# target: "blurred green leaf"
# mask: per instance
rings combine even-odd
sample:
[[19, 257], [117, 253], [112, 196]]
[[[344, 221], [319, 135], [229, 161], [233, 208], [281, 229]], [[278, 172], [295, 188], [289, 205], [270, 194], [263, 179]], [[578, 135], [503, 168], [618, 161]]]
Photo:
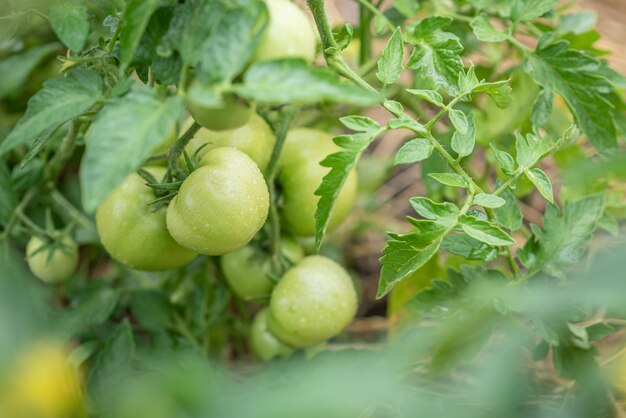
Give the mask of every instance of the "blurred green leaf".
[[48, 18], [52, 28], [62, 42], [72, 51], [76, 53], [81, 52], [91, 31], [91, 27], [90, 16], [85, 5], [78, 1], [64, 1], [59, 3], [55, 3], [51, 6]]

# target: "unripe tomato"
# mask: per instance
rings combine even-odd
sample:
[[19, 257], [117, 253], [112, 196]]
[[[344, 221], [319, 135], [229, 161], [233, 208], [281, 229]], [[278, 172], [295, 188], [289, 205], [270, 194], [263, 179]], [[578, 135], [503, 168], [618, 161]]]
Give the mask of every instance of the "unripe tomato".
[[311, 23], [305, 14], [299, 7], [287, 0], [267, 0], [267, 4], [269, 15], [269, 23], [261, 40], [255, 51], [252, 60], [257, 61], [270, 60], [282, 58], [302, 58], [309, 62], [315, 58], [316, 52], [316, 33]]
[[77, 371], [70, 363], [62, 347], [54, 343], [38, 343], [29, 348], [19, 357], [11, 374], [10, 385], [7, 386], [8, 396], [7, 402], [11, 417], [20, 418], [62, 418], [80, 416], [85, 416], [82, 393]]
[[[287, 137], [281, 157], [281, 169], [279, 175], [279, 180], [283, 195], [282, 216], [289, 231], [298, 236], [315, 235], [315, 221], [314, 216], [319, 198], [314, 193], [321, 183], [324, 176], [328, 173], [329, 169], [318, 164], [328, 155], [337, 152], [339, 148], [332, 140], [332, 135], [318, 130], [303, 128], [291, 130]], [[357, 176], [356, 171], [351, 171], [336, 201], [328, 226], [329, 231], [343, 221], [352, 209], [357, 193]]]
[[[229, 93], [222, 96], [223, 104], [218, 107], [210, 107], [195, 98], [193, 94], [188, 94], [186, 98], [187, 107], [191, 115], [196, 122], [207, 129], [214, 130], [230, 130], [235, 129], [245, 124], [249, 119], [253, 112], [251, 107], [241, 99], [233, 94]], [[192, 90], [195, 84], [200, 82], [194, 81], [190, 90]]]
[[268, 361], [276, 357], [289, 357], [294, 351], [294, 349], [284, 344], [273, 335], [268, 328], [268, 308], [264, 308], [255, 317], [251, 327], [250, 341], [253, 352], [263, 360]]
[[[271, 255], [260, 248], [251, 244], [226, 254], [221, 257], [220, 263], [225, 279], [233, 291], [242, 299], [257, 299], [264, 296], [269, 296], [275, 283], [267, 276], [271, 273]], [[281, 241], [281, 251], [283, 256], [292, 263], [298, 263], [304, 256], [303, 250], [295, 241], [289, 238], [283, 238]]]
[[[206, 145], [196, 154], [201, 158], [210, 150], [219, 147], [234, 147], [245, 153], [258, 165], [261, 170], [265, 169], [270, 159], [274, 144], [276, 139], [271, 129], [264, 119], [257, 114], [253, 113], [247, 123], [240, 127], [233, 130], [217, 131], [212, 131], [205, 128], [200, 129], [187, 145], [186, 150], [191, 157], [201, 146]], [[184, 130], [191, 126], [192, 120], [191, 117], [186, 124]]]
[[257, 165], [244, 153], [235, 148], [223, 147], [211, 150], [200, 160], [199, 167], [186, 178], [177, 195], [170, 203], [167, 210], [167, 228], [179, 244], [200, 253], [210, 255], [221, 255], [246, 245], [263, 225], [267, 217], [269, 208], [269, 193], [263, 176]]
[[79, 261], [77, 245], [73, 240], [68, 237], [63, 237], [60, 243], [54, 243], [50, 245], [37, 236], [33, 236], [29, 241], [26, 248], [27, 262], [32, 273], [41, 280], [47, 283], [55, 283], [67, 280], [75, 271]]
[[279, 340], [293, 347], [306, 347], [322, 342], [339, 334], [354, 318], [357, 308], [357, 295], [350, 277], [346, 271], [337, 263], [323, 256], [308, 256], [288, 271], [274, 289], [270, 300], [269, 329]]
[[[168, 232], [166, 225], [166, 208], [162, 207], [156, 211], [148, 204], [157, 198], [154, 192], [138, 174], [132, 173], [96, 210], [96, 225], [102, 244], [114, 259], [135, 269], [150, 271], [161, 271], [180, 267], [191, 261], [197, 254], [190, 250], [179, 245]], [[167, 170], [162, 167], [151, 167], [146, 169], [157, 179], [162, 178]]]

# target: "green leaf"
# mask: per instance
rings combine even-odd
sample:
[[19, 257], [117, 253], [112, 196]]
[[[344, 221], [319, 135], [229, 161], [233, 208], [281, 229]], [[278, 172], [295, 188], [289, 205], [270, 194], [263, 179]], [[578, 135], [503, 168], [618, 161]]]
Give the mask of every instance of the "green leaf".
[[500, 150], [496, 148], [495, 144], [489, 144], [494, 152], [495, 158], [505, 174], [510, 176], [515, 173], [515, 162], [513, 158], [510, 154], [505, 151]]
[[161, 0], [127, 0], [122, 16], [121, 23], [123, 28], [120, 34], [119, 44], [120, 54], [120, 71], [124, 72], [133, 59], [136, 50], [140, 43], [142, 36], [146, 29], [153, 13], [161, 3]]
[[452, 123], [456, 130], [463, 135], [467, 134], [469, 128], [469, 124], [465, 113], [459, 110], [453, 108], [449, 110], [449, 116]]
[[550, 140], [542, 138], [530, 133], [525, 136], [519, 133], [516, 133], [516, 160], [521, 169], [525, 169], [533, 166], [538, 161], [552, 148], [553, 144]]
[[404, 108], [399, 102], [391, 100], [386, 100], [383, 102], [383, 106], [386, 109], [396, 117], [400, 117], [404, 116]]
[[250, 1], [245, 5], [228, 9], [224, 14], [210, 37], [206, 40], [198, 53], [199, 57], [199, 62], [196, 72], [198, 78], [208, 84], [230, 82], [247, 66], [268, 22], [269, 16], [264, 2], [258, 1]]
[[[523, 225], [523, 217], [517, 200], [514, 194], [507, 188], [500, 195], [506, 203], [500, 207], [495, 209], [494, 212], [496, 220], [500, 225], [512, 231], [518, 230]], [[503, 183], [497, 182], [498, 187]]]
[[408, 92], [429, 102], [434, 105], [442, 108], [444, 105], [442, 96], [437, 92], [433, 90], [425, 90], [407, 89], [407, 93]]
[[503, 32], [495, 28], [491, 23], [488, 18], [485, 14], [482, 14], [471, 20], [470, 25], [475, 35], [479, 41], [486, 42], [501, 42], [507, 40], [511, 33], [510, 27]]
[[429, 141], [423, 138], [416, 138], [405, 143], [396, 153], [394, 159], [394, 163], [395, 165], [412, 163], [421, 161], [427, 158], [432, 154], [433, 148]]
[[57, 43], [52, 43], [31, 48], [19, 54], [16, 54], [0, 60], [0, 100], [8, 96], [22, 88], [31, 73], [43, 60], [54, 52], [58, 50], [61, 45]]
[[486, 92], [494, 101], [499, 108], [506, 108], [510, 106], [513, 101], [512, 91], [509, 80], [501, 80], [503, 81], [491, 82], [482, 82], [477, 85], [473, 90], [475, 92]]
[[149, 330], [158, 330], [167, 328], [170, 323], [170, 305], [168, 296], [165, 292], [156, 290], [142, 290], [133, 293], [130, 307], [133, 317], [144, 327]]
[[389, 233], [391, 239], [387, 242], [387, 246], [383, 251], [383, 256], [380, 260], [382, 266], [381, 273], [377, 295], [377, 298], [381, 298], [386, 294], [399, 282], [408, 277], [426, 263], [437, 251], [441, 244], [441, 240], [447, 230], [446, 226], [430, 223], [431, 233], [425, 234], [421, 231], [402, 235]]
[[469, 184], [466, 178], [458, 174], [452, 173], [430, 173], [429, 176], [439, 182], [445, 185], [450, 186], [456, 187], [465, 188], [469, 187]]
[[584, 10], [565, 15], [560, 16], [559, 22], [554, 32], [559, 35], [570, 33], [577, 34], [581, 34], [591, 30], [594, 28], [597, 22], [597, 12], [593, 10]]
[[338, 79], [336, 75], [328, 70], [320, 68], [311, 68], [305, 61], [298, 59], [285, 59], [280, 60], [257, 62], [246, 71], [243, 84], [233, 86], [234, 91], [243, 97], [269, 104], [279, 104], [288, 103], [304, 105], [328, 101], [363, 106], [381, 102], [382, 98], [355, 85]]
[[518, 253], [520, 260], [528, 270], [530, 275], [543, 270], [550, 274], [560, 276], [560, 272], [566, 266], [579, 262], [585, 252], [586, 243], [590, 240], [604, 212], [605, 201], [603, 195], [595, 195], [572, 202], [567, 202], [561, 212], [556, 205], [549, 205], [546, 210], [543, 221], [543, 227], [533, 227], [533, 236]]
[[540, 168], [534, 168], [529, 170], [525, 170], [525, 173], [528, 178], [535, 186], [543, 197], [551, 203], [554, 203], [553, 190], [551, 182], [549, 178]]
[[568, 49], [568, 42], [560, 42], [543, 47], [534, 54], [527, 54], [524, 66], [527, 73], [540, 85], [561, 95], [567, 104], [577, 123], [598, 151], [609, 153], [616, 149], [617, 135], [609, 96], [613, 91], [613, 87], [610, 81], [603, 76], [601, 64], [597, 59], [580, 51]]
[[453, 23], [452, 17], [432, 16], [423, 20], [414, 27], [414, 31], [410, 35], [410, 40], [414, 48], [407, 64], [408, 68], [419, 71], [420, 75], [431, 83], [434, 89], [443, 91], [451, 95], [455, 95], [459, 92], [458, 83], [459, 75], [463, 73], [463, 64], [460, 55], [464, 49], [458, 37], [452, 33], [444, 31]]
[[27, 110], [16, 126], [9, 134], [0, 145], [0, 156], [17, 146], [30, 143], [42, 136], [48, 136], [61, 125], [81, 115], [90, 109], [102, 96], [103, 81], [94, 71], [80, 69], [71, 71], [66, 77], [55, 78], [45, 82], [43, 88], [29, 99]]
[[522, 22], [529, 21], [544, 15], [553, 9], [558, 2], [558, 0], [515, 0], [512, 8], [510, 17], [515, 22]]
[[55, 2], [50, 8], [48, 19], [53, 30], [60, 40], [71, 50], [76, 53], [80, 52], [83, 48], [91, 31], [90, 17], [86, 7], [78, 1], [65, 1], [57, 3]]
[[86, 150], [81, 164], [80, 177], [83, 205], [87, 212], [91, 212], [131, 173], [137, 170], [163, 141], [176, 130], [176, 124], [183, 111], [182, 99], [177, 95], [161, 101], [153, 90], [143, 86], [136, 86], [130, 93], [109, 103], [101, 110], [86, 136]]
[[68, 340], [75, 337], [80, 333], [85, 331], [94, 326], [100, 325], [109, 319], [111, 315], [114, 311], [119, 301], [119, 293], [108, 287], [90, 289], [78, 299], [78, 307], [74, 301], [74, 308], [63, 311], [58, 328], [64, 338]]
[[329, 167], [330, 171], [325, 175], [319, 188], [315, 191], [315, 195], [320, 196], [315, 214], [315, 232], [316, 248], [319, 249], [322, 243], [332, 212], [335, 202], [349, 174], [353, 170], [362, 154], [372, 141], [375, 139], [379, 132], [372, 131], [367, 133], [360, 133], [335, 137], [333, 140], [342, 150], [326, 157], [320, 164], [324, 167]]
[[437, 203], [425, 197], [414, 197], [410, 199], [410, 203], [414, 210], [421, 216], [429, 220], [448, 225], [455, 221], [459, 214], [459, 210], [458, 207], [451, 203], [447, 202], [441, 203]]
[[506, 246], [515, 244], [515, 240], [508, 234], [496, 226], [486, 221], [477, 219], [475, 217], [464, 215], [458, 218], [464, 232], [476, 239], [489, 245], [498, 246]]
[[428, 135], [429, 133], [427, 129], [422, 125], [413, 119], [407, 116], [403, 115], [399, 117], [389, 120], [387, 125], [389, 129], [395, 130], [396, 129], [406, 129], [410, 130], [419, 135]]
[[454, 133], [451, 142], [451, 147], [461, 158], [470, 155], [474, 149], [476, 133], [474, 117], [471, 113], [466, 117], [464, 113], [460, 112], [463, 116], [467, 125], [466, 132], [464, 133], [457, 129]]
[[17, 196], [12, 185], [11, 176], [6, 162], [2, 159], [0, 159], [0, 225], [5, 227], [9, 221], [17, 205]]
[[393, 4], [396, 9], [403, 15], [408, 18], [411, 18], [415, 16], [419, 10], [420, 6], [417, 0], [393, 0]]
[[352, 25], [349, 23], [344, 24], [339, 31], [334, 33], [334, 37], [338, 45], [338, 51], [342, 51], [346, 49], [351, 42], [353, 38], [353, 34], [354, 30]]
[[486, 208], [497, 208], [502, 207], [507, 202], [502, 198], [493, 194], [479, 193], [473, 199], [472, 203], [478, 205], [482, 206]]
[[377, 131], [381, 129], [380, 125], [374, 120], [368, 117], [364, 116], [347, 116], [339, 119], [340, 122], [347, 128], [357, 132], [366, 132]]
[[99, 352], [92, 367], [90, 369], [87, 378], [87, 385], [89, 389], [89, 393], [99, 402], [103, 402], [116, 387], [120, 382], [120, 377], [126, 374], [131, 367], [134, 354], [135, 346], [131, 326], [125, 319], [108, 339], [103, 350]]
[[552, 112], [553, 102], [554, 96], [553, 92], [549, 89], [542, 89], [535, 102], [532, 109], [531, 118], [532, 125], [536, 128], [543, 127], [548, 121]]
[[378, 71], [376, 75], [379, 81], [385, 85], [389, 85], [395, 83], [399, 78], [403, 70], [404, 47], [401, 29], [398, 27], [390, 38], [381, 55], [378, 61]]
[[451, 235], [447, 235], [442, 242], [441, 249], [450, 253], [461, 256], [468, 260], [487, 261], [493, 261], [497, 256], [497, 250], [492, 246], [486, 244], [466, 234], [455, 234]]

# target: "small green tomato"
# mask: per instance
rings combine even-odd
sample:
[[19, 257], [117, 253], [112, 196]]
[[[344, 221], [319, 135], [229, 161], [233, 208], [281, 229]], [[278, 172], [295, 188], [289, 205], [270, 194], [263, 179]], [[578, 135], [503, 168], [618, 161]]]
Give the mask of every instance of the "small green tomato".
[[259, 356], [262, 360], [267, 361], [277, 357], [289, 357], [295, 350], [279, 341], [270, 331], [268, 328], [268, 308], [265, 308], [256, 315], [252, 324], [250, 339], [251, 346], [254, 353]]
[[76, 269], [79, 261], [77, 245], [70, 237], [63, 237], [60, 243], [50, 244], [46, 242], [37, 236], [33, 236], [28, 243], [26, 248], [27, 262], [32, 273], [41, 280], [47, 283], [57, 283], [69, 279]]

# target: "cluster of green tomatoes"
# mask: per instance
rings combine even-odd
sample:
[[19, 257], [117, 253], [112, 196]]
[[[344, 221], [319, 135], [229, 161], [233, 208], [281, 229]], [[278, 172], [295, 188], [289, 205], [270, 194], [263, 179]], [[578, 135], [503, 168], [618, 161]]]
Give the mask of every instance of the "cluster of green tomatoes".
[[[113, 259], [137, 270], [162, 271], [183, 267], [199, 255], [218, 256], [221, 273], [235, 295], [247, 301], [270, 301], [254, 318], [250, 339], [252, 348], [263, 360], [288, 355], [296, 349], [315, 346], [339, 334], [353, 320], [357, 307], [357, 296], [351, 278], [344, 268], [331, 259], [317, 255], [305, 255], [298, 238], [314, 235], [314, 215], [319, 198], [314, 193], [328, 169], [319, 164], [326, 156], [338, 150], [329, 133], [309, 128], [293, 128], [288, 132], [278, 164], [275, 188], [280, 191], [275, 200], [283, 229], [278, 254], [273, 253], [256, 238], [266, 223], [270, 206], [270, 193], [263, 173], [269, 162], [276, 139], [268, 123], [255, 112], [254, 106], [234, 96], [225, 96], [222, 107], [206, 107], [188, 97], [187, 107], [191, 116], [183, 126], [183, 132], [195, 122], [202, 126], [186, 146], [186, 154], [194, 156], [195, 164], [168, 205], [155, 208], [158, 192], [146, 183], [145, 177], [133, 172], [96, 210], [96, 224], [101, 243]], [[312, 62], [316, 52], [316, 37], [310, 22], [299, 8], [287, 0], [267, 0], [270, 22], [253, 57], [254, 61], [291, 57], [300, 57]], [[76, 246], [68, 237], [50, 247], [38, 238], [33, 238], [27, 249], [28, 262], [34, 274], [48, 282], [62, 281], [72, 275], [79, 260]], [[331, 229], [343, 221], [350, 211], [356, 196], [357, 182], [356, 173], [351, 173], [337, 200], [329, 225]], [[156, 179], [165, 179], [166, 167], [147, 165], [143, 169]], [[172, 134], [154, 153], [167, 151], [177, 136]], [[274, 276], [277, 259], [284, 267], [279, 278]]]

